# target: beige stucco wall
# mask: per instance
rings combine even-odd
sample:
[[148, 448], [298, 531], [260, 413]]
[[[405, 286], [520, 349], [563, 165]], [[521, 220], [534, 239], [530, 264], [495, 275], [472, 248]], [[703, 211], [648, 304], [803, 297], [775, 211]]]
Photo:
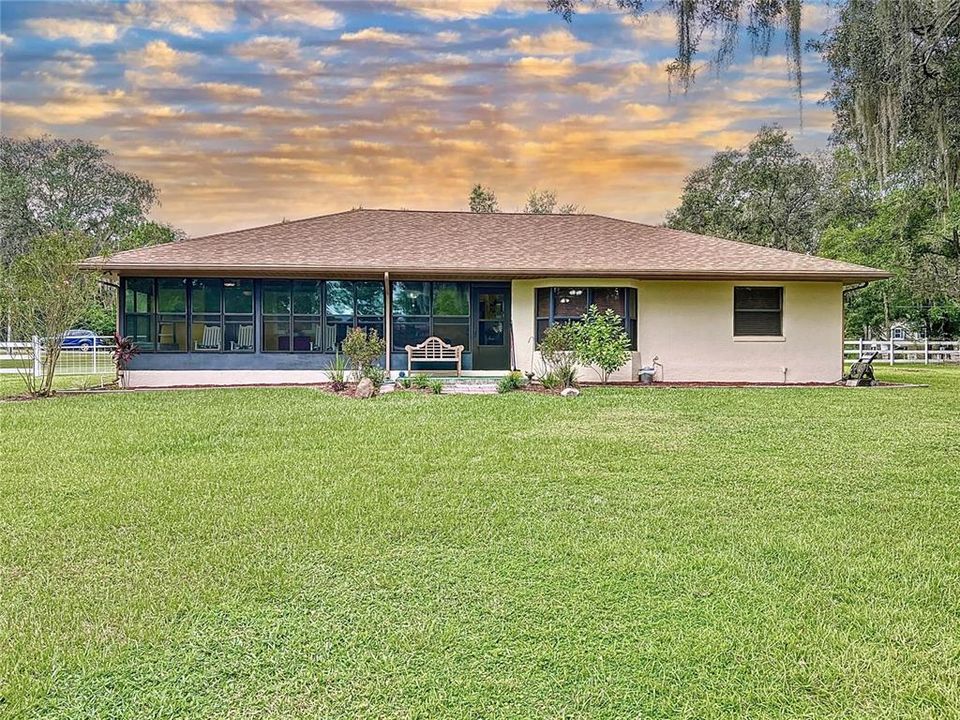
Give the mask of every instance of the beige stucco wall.
[[[642, 281], [602, 280], [583, 278], [549, 278], [540, 280], [520, 280], [513, 283], [513, 320], [517, 366], [523, 370], [541, 371], [542, 365], [534, 349], [535, 317], [535, 288], [546, 286], [589, 286], [612, 285], [635, 287], [638, 291], [638, 348], [625, 368], [614, 376], [612, 380], [636, 380], [640, 368], [657, 358], [663, 369], [658, 371], [657, 379], [669, 381], [806, 382], [832, 382], [842, 375], [842, 284], [812, 282]], [[784, 286], [783, 336], [779, 338], [748, 339], [733, 337], [733, 287], [744, 284]], [[584, 371], [580, 377], [586, 380], [597, 380], [594, 371]]]

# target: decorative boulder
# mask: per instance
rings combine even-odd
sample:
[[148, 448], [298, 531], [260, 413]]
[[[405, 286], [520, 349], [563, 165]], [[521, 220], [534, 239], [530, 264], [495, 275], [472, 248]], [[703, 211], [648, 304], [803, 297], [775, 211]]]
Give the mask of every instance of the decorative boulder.
[[372, 397], [376, 391], [373, 382], [368, 378], [363, 378], [358, 382], [355, 393], [355, 396], [362, 399], [366, 399]]
[[560, 393], [560, 397], [577, 397], [581, 392], [577, 389], [572, 387], [568, 387], [563, 389]]

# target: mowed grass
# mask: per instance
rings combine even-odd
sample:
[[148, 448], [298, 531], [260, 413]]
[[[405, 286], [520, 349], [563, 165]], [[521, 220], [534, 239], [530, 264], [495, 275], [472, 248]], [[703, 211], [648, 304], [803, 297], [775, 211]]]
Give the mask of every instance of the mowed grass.
[[0, 403], [0, 716], [54, 718], [402, 718], [573, 717], [634, 718], [960, 718], [960, 368], [878, 370], [882, 378], [931, 384], [913, 389], [588, 389], [575, 400], [516, 393], [504, 396], [394, 395], [360, 403], [307, 389], [237, 389], [64, 397], [46, 401]]

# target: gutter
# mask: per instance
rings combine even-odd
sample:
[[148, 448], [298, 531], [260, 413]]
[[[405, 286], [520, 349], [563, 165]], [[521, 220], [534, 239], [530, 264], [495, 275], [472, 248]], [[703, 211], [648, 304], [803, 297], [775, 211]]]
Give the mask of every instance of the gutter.
[[136, 263], [113, 265], [90, 259], [80, 263], [81, 269], [132, 275], [169, 276], [227, 274], [238, 277], [299, 277], [322, 276], [381, 278], [385, 272], [397, 279], [434, 278], [473, 278], [526, 279], [568, 277], [596, 277], [673, 280], [729, 280], [744, 279], [848, 282], [867, 282], [889, 278], [892, 274], [878, 270], [825, 272], [807, 271], [701, 271], [684, 269], [643, 270], [639, 269], [601, 270], [542, 268], [501, 268], [496, 270], [468, 269], [461, 267], [401, 267], [286, 266], [211, 264], [181, 266], [150, 263]]

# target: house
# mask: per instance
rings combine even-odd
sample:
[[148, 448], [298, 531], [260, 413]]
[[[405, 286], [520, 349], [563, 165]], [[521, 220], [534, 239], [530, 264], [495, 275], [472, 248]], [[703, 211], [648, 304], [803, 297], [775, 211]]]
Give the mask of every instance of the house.
[[141, 248], [85, 261], [83, 266], [118, 278], [120, 290], [120, 332], [134, 337], [141, 351], [128, 369], [131, 386], [318, 382], [349, 327], [375, 328], [387, 341], [389, 351], [382, 361], [393, 376], [407, 369], [405, 346], [434, 335], [464, 347], [465, 374], [491, 374], [509, 370], [540, 371], [537, 343], [549, 326], [578, 318], [591, 303], [620, 315], [633, 346], [630, 361], [612, 380], [636, 380], [640, 368], [657, 360], [659, 380], [676, 381], [829, 382], [842, 376], [843, 286], [889, 277], [886, 272], [852, 264], [595, 215], [476, 214], [461, 212], [362, 209]]

